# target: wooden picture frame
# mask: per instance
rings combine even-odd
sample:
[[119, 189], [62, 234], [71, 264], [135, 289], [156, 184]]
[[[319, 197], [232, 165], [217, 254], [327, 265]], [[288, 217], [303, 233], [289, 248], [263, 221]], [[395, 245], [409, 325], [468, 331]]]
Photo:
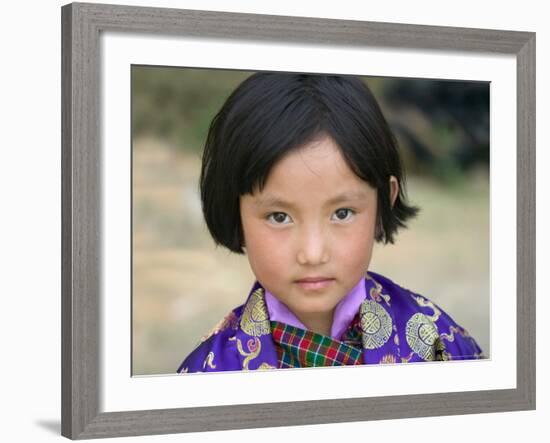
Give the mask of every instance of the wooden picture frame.
[[[78, 3], [62, 6], [62, 435], [74, 439], [283, 426], [535, 409], [535, 56], [535, 34], [530, 32], [502, 31], [248, 14]], [[101, 312], [100, 307], [101, 207], [100, 109], [99, 88], [101, 49], [98, 36], [105, 31], [149, 34], [325, 44], [355, 47], [375, 46], [385, 48], [453, 50], [514, 55], [517, 63], [517, 388], [513, 389], [343, 399], [132, 411], [104, 412], [100, 410], [100, 352]]]

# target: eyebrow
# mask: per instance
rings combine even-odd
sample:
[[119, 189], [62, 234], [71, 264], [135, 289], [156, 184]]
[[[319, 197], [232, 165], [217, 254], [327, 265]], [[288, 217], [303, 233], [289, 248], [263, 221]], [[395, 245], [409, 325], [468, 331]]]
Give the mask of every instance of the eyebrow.
[[[367, 194], [362, 191], [356, 191], [352, 192], [344, 192], [333, 197], [326, 201], [325, 205], [329, 205], [328, 206], [346, 202], [352, 202], [360, 200], [364, 200], [368, 198]], [[272, 207], [293, 208], [296, 206], [291, 202], [286, 201], [280, 197], [268, 195], [264, 197], [260, 197], [255, 201], [255, 205], [261, 207]]]

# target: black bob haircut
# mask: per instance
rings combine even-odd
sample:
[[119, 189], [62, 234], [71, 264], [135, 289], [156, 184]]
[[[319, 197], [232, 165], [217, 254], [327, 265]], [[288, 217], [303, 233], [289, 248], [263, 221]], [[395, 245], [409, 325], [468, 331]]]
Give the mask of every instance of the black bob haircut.
[[[407, 220], [417, 214], [419, 208], [407, 205], [404, 184], [404, 178], [396, 141], [373, 95], [364, 82], [358, 78], [350, 76], [261, 72], [246, 78], [231, 94], [211, 122], [203, 155], [200, 182], [202, 208], [207, 226], [215, 242], [236, 253], [243, 253], [243, 236], [240, 212], [240, 196], [262, 190], [273, 167], [284, 155], [324, 135], [330, 136], [338, 145], [345, 160], [352, 171], [378, 191], [377, 216], [375, 238], [376, 242], [393, 243], [398, 228], [404, 227]], [[399, 183], [399, 193], [392, 208], [391, 204], [389, 180], [393, 174]]]

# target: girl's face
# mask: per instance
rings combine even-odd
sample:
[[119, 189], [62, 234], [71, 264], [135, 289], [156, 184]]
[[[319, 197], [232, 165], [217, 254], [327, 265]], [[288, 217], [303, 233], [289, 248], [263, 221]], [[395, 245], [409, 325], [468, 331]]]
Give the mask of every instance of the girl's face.
[[[339, 301], [362, 279], [369, 266], [374, 242], [377, 206], [377, 191], [367, 183], [355, 175], [346, 163], [338, 147], [331, 137], [324, 137], [288, 154], [275, 164], [262, 191], [240, 196], [240, 208], [246, 252], [253, 272], [260, 283], [291, 310], [307, 328], [329, 334], [334, 310]], [[393, 177], [392, 188], [394, 195], [397, 183]]]

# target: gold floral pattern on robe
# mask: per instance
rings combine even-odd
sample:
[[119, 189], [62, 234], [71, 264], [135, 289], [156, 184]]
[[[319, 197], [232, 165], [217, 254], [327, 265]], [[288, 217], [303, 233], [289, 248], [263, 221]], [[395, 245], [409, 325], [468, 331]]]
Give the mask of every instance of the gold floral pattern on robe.
[[375, 301], [370, 300], [366, 300], [361, 304], [360, 313], [360, 321], [362, 333], [362, 342], [363, 348], [370, 350], [380, 348], [387, 342], [391, 335], [393, 330], [393, 323], [390, 315], [383, 306]]
[[391, 354], [387, 354], [383, 356], [379, 363], [382, 364], [392, 364], [397, 362], [397, 360], [395, 356]]
[[426, 307], [430, 308], [433, 312], [434, 313], [430, 316], [426, 314], [425, 314], [427, 318], [433, 322], [436, 322], [439, 318], [441, 314], [441, 312], [434, 304], [434, 303], [424, 297], [417, 294], [412, 294], [412, 296], [417, 303], [419, 307]]
[[434, 361], [436, 352], [435, 347], [436, 341], [442, 343], [439, 336], [437, 325], [430, 320], [424, 313], [416, 313], [407, 321], [406, 328], [406, 336], [407, 342], [412, 350], [425, 361]]
[[459, 327], [451, 326], [450, 325], [449, 332], [450, 333], [443, 333], [440, 335], [441, 339], [445, 340], [449, 342], [454, 342], [455, 338], [455, 333], [459, 334], [463, 337], [470, 337], [470, 334], [464, 329]]
[[[241, 340], [237, 338], [237, 349], [241, 356], [245, 356], [245, 359], [243, 360], [242, 367], [243, 370], [248, 370], [250, 361], [257, 357], [260, 353], [261, 349], [261, 342], [258, 337], [254, 337], [246, 341], [247, 346], [247, 350], [244, 349]], [[266, 365], [263, 362], [262, 365]]]
[[258, 368], [260, 370], [277, 369], [277, 367], [270, 365], [269, 364], [264, 362], [263, 364], [262, 362]]
[[382, 293], [382, 285], [373, 278], [368, 274], [366, 274], [365, 278], [371, 281], [374, 285], [369, 292], [371, 299], [377, 302], [384, 300], [387, 305], [391, 307], [391, 299], [390, 295]]
[[263, 288], [258, 288], [250, 297], [244, 309], [241, 319], [240, 325], [241, 329], [249, 335], [255, 337], [260, 337], [271, 333], [269, 318], [265, 301]]
[[203, 369], [207, 368], [205, 367], [207, 366], [215, 370], [216, 366], [213, 362], [214, 358], [215, 357], [214, 352], [209, 352], [203, 363]]

